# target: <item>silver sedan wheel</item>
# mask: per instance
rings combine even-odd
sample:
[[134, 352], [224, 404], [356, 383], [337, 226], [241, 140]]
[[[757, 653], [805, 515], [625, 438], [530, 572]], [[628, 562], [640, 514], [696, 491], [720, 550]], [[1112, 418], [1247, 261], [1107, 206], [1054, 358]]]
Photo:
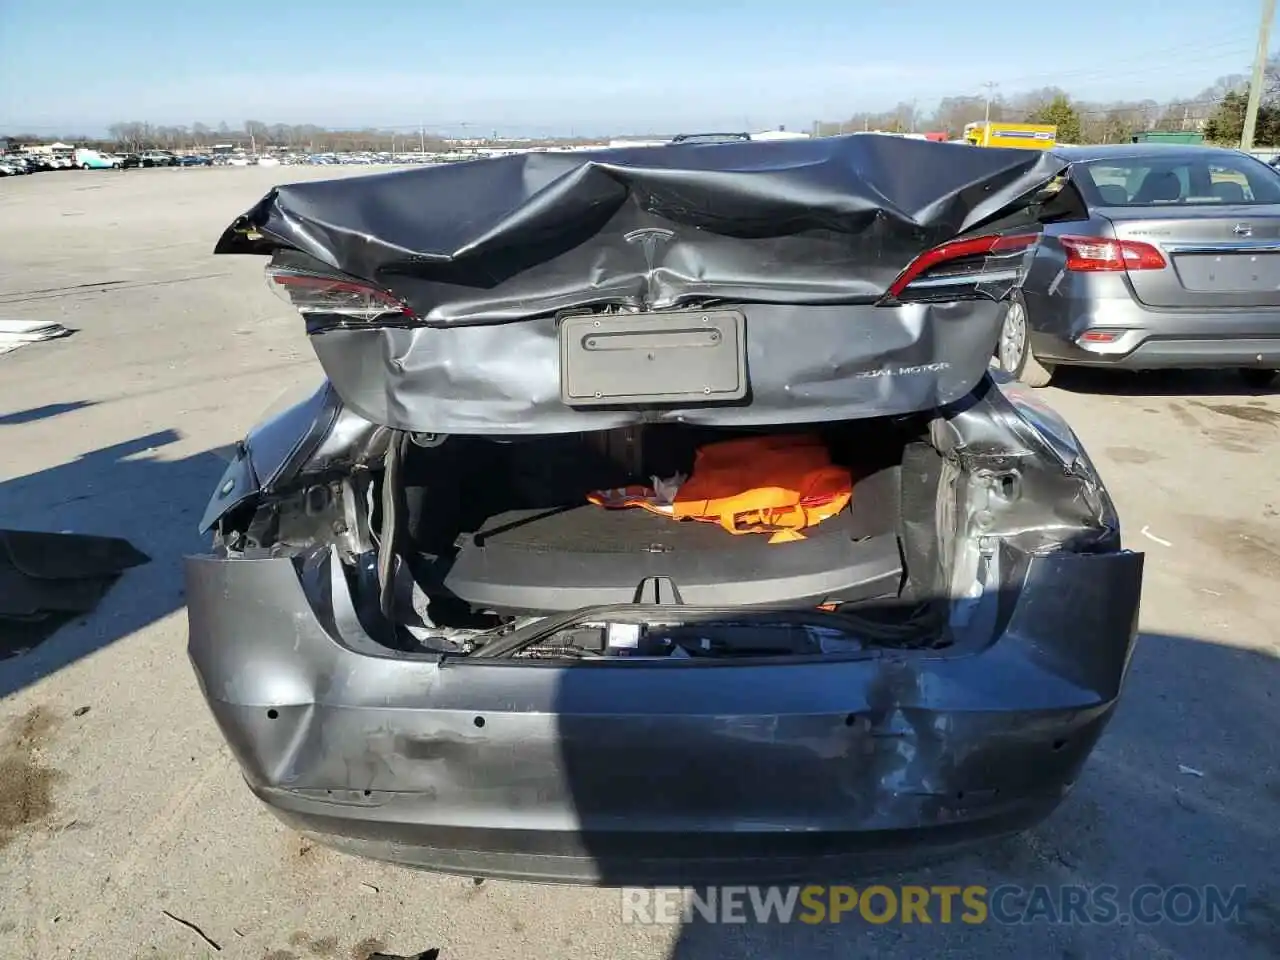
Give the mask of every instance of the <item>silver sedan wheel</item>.
[[1016, 373], [1022, 364], [1027, 347], [1027, 327], [1025, 310], [1019, 300], [1010, 300], [1000, 333], [999, 352], [1000, 368], [1009, 373]]

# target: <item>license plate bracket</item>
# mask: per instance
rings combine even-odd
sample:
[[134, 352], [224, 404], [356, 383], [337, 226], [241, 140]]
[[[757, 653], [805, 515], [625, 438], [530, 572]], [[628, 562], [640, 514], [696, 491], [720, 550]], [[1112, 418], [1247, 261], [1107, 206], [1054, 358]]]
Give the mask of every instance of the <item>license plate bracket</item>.
[[560, 319], [561, 402], [576, 407], [635, 405], [698, 405], [744, 400], [748, 391], [746, 367], [745, 315], [734, 309], [656, 311], [638, 314], [570, 315]]

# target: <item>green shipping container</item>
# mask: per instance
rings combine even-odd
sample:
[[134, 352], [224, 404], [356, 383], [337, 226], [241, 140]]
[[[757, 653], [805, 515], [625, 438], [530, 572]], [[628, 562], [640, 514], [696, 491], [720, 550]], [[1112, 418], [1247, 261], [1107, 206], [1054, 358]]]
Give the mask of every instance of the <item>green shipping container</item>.
[[1144, 131], [1133, 134], [1129, 141], [1133, 143], [1158, 143], [1181, 144], [1201, 144], [1205, 141], [1202, 133], [1191, 131]]

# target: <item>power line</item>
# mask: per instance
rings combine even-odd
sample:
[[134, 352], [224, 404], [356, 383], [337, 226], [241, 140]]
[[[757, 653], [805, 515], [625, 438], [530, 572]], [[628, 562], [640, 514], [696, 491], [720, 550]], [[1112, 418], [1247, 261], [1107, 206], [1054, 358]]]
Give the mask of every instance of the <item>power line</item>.
[[[1150, 49], [1136, 55], [1143, 57], [1164, 56], [1189, 51], [1203, 52], [1207, 50], [1230, 47], [1248, 50], [1252, 47], [1255, 39], [1251, 34], [1239, 34], [1228, 40], [1190, 43], [1185, 43], [1170, 47]], [[1110, 68], [1086, 68], [1082, 70], [1066, 71], [1056, 71], [1010, 78], [1000, 81], [1007, 84], [1024, 82], [1049, 77], [1057, 77], [1067, 79], [1084, 75], [1112, 75]], [[1219, 59], [1222, 53], [1206, 59]], [[1179, 57], [1179, 66], [1186, 61]]]
[[[1230, 47], [1216, 54], [1188, 58], [1179, 56], [1177, 62], [1178, 68], [1190, 64], [1214, 62], [1231, 53], [1238, 51], [1242, 58], [1252, 51], [1255, 39], [1252, 35], [1237, 35], [1234, 39], [1204, 43], [1186, 43], [1171, 47], [1151, 49], [1135, 53], [1128, 61], [1128, 66], [1118, 70], [1112, 67], [1094, 67], [1068, 71], [1049, 71], [1042, 73], [1008, 77], [997, 77], [987, 82], [1006, 88], [1025, 85], [1038, 81], [1052, 82], [1050, 86], [1062, 81], [1120, 78], [1152, 74], [1152, 66], [1134, 66], [1135, 59], [1140, 58], [1145, 61], [1153, 57], [1166, 57], [1186, 51], [1194, 51], [1201, 54], [1216, 47], [1223, 48]], [[936, 88], [932, 91], [913, 94], [924, 100], [955, 95], [956, 87]]]

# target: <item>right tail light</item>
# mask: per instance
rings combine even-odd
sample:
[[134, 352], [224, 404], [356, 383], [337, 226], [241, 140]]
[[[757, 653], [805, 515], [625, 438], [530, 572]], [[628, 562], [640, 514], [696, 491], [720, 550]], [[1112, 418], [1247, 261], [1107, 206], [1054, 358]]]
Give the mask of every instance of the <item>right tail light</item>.
[[1061, 236], [1057, 238], [1066, 253], [1066, 270], [1074, 272], [1119, 272], [1164, 269], [1167, 265], [1164, 255], [1153, 245], [1137, 241], [1081, 236]]
[[928, 250], [914, 259], [889, 287], [886, 296], [888, 302], [930, 299], [968, 299], [984, 285], [1016, 283], [1021, 274], [1024, 254], [1040, 239], [1037, 233], [1023, 234], [993, 234], [954, 240]]

